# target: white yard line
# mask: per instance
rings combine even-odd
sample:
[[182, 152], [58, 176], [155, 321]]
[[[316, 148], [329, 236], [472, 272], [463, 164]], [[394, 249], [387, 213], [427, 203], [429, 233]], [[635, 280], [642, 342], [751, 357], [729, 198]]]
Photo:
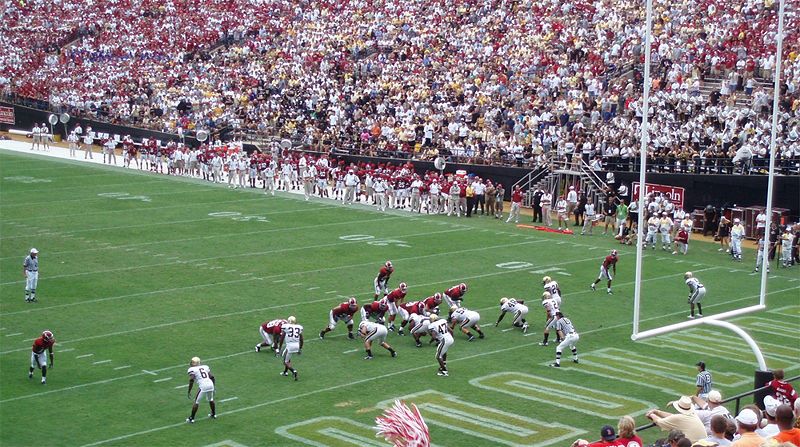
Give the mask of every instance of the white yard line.
[[113, 368], [114, 370], [118, 370], [130, 368], [132, 366], [130, 365], [123, 365], [125, 366], [121, 366]]
[[88, 353], [90, 354], [86, 354], [74, 357], [77, 359], [92, 357], [94, 354], [92, 353]]
[[[346, 245], [350, 245], [363, 243], [363, 241], [340, 241], [338, 242], [307, 246], [283, 248], [263, 251], [241, 253], [194, 259], [179, 261], [182, 263], [192, 263], [225, 259], [259, 256], [270, 254], [309, 250]], [[49, 276], [48, 279], [54, 279], [112, 273], [175, 265], [179, 257], [169, 257], [167, 262], [130, 266], [110, 269], [87, 271], [83, 272]], [[396, 236], [399, 238], [409, 238], [464, 231], [464, 229], [449, 229], [439, 231], [402, 235]], [[25, 280], [19, 280], [0, 283], [0, 286], [25, 282]], [[230, 269], [225, 273], [232, 273], [238, 271], [235, 269]], [[292, 286], [302, 285], [296, 284]]]
[[7, 337], [18, 336], [24, 334], [21, 332], [17, 332], [19, 333], [14, 333], [4, 335]]
[[109, 363], [113, 361], [110, 359], [106, 359], [108, 360], [103, 360], [94, 362], [91, 364], [95, 365]]
[[237, 400], [238, 398], [239, 397], [236, 396], [232, 397], [224, 399], [217, 401], [220, 403], [222, 403], [230, 401]]

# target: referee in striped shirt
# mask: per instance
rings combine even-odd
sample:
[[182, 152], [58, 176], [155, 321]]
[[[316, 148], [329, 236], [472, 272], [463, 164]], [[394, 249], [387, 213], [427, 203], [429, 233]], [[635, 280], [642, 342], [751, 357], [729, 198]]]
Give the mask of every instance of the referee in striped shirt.
[[707, 399], [708, 394], [712, 388], [712, 377], [710, 372], [706, 370], [706, 366], [703, 361], [699, 361], [696, 365], [699, 372], [698, 373], [696, 381], [696, 391], [695, 395], [705, 400]]

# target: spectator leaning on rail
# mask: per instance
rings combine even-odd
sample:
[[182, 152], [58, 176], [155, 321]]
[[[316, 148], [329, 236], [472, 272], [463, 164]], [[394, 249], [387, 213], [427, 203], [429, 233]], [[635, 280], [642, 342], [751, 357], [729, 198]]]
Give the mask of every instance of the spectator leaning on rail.
[[652, 421], [664, 431], [675, 429], [682, 431], [689, 440], [693, 442], [707, 437], [705, 428], [693, 409], [692, 400], [689, 396], [682, 396], [679, 400], [670, 403], [678, 413], [674, 414], [657, 409], [650, 410], [646, 413], [646, 417]]

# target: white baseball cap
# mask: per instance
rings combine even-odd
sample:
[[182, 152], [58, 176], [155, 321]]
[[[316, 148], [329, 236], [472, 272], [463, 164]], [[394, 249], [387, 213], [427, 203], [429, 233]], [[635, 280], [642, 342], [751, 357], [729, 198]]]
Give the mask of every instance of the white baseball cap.
[[763, 402], [766, 413], [775, 418], [777, 408], [781, 404], [777, 399], [769, 395], [765, 397]]
[[38, 250], [35, 248], [31, 248], [30, 253], [33, 254], [38, 254]]
[[708, 402], [713, 403], [718, 403], [716, 404], [722, 403], [722, 398], [721, 393], [717, 390], [712, 390], [708, 393], [707, 400]]
[[750, 409], [743, 409], [735, 419], [739, 422], [746, 425], [757, 425], [759, 422], [758, 417], [754, 411]]

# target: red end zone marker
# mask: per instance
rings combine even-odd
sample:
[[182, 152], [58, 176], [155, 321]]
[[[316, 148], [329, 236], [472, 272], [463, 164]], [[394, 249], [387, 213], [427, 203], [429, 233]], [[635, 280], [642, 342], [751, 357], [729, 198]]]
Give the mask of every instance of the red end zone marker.
[[574, 234], [573, 230], [567, 229], [563, 230], [559, 230], [548, 227], [538, 226], [523, 224], [517, 224], [516, 227], [521, 228], [533, 229], [538, 231], [542, 231], [554, 233], [565, 234]]

